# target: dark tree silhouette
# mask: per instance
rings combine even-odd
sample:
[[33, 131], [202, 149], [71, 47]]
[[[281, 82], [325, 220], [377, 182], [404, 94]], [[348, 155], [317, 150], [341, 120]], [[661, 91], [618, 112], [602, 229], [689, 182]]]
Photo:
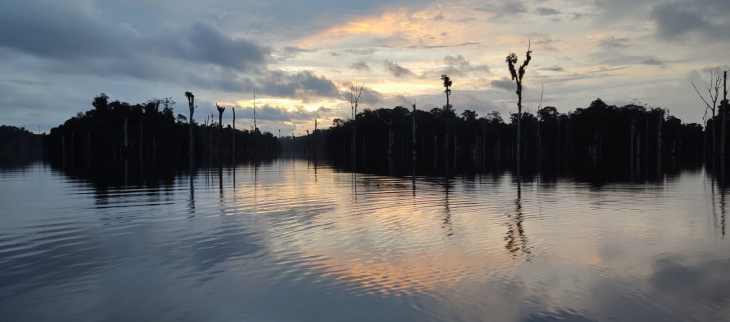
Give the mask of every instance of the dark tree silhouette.
[[521, 138], [522, 134], [521, 130], [522, 108], [522, 91], [523, 87], [522, 83], [526, 68], [530, 61], [532, 52], [530, 48], [530, 44], [528, 39], [528, 48], [525, 60], [517, 71], [515, 67], [518, 61], [517, 54], [511, 53], [507, 56], [506, 61], [508, 65], [511, 77], [517, 84], [517, 89], [516, 93], [518, 97], [517, 130], [517, 144], [516, 148], [517, 164], [518, 170], [521, 165], [520, 160], [520, 155], [522, 154], [521, 145]]
[[185, 92], [185, 95], [188, 100], [190, 116], [189, 121], [189, 154], [191, 158], [193, 157], [195, 149], [194, 148], [194, 142], [193, 121], [194, 123], [193, 117], [195, 105], [194, 104], [194, 95], [190, 92]]

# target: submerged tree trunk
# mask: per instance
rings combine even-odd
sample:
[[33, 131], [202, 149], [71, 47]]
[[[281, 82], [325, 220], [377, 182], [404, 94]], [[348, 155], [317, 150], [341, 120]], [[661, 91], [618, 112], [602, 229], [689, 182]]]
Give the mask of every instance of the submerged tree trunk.
[[417, 126], [416, 119], [416, 103], [412, 104], [413, 109], [412, 114], [412, 159], [414, 163], [414, 165], [417, 157], [417, 153], [416, 132]]
[[663, 111], [660, 111], [659, 114], [657, 134], [657, 173], [659, 174], [661, 171], [661, 158], [662, 136], [662, 125], [664, 116]]
[[[232, 129], [233, 129], [232, 134], [232, 153], [235, 158], [236, 146], [235, 139], [236, 135], [235, 122], [235, 110], [233, 106], [231, 108], [233, 114]], [[280, 136], [280, 131], [279, 133], [279, 138]]]
[[125, 151], [128, 146], [128, 121], [126, 117], [125, 116], [124, 131], [124, 143]]
[[629, 139], [629, 146], [631, 147], [629, 150], [629, 158], [631, 162], [631, 171], [635, 170], [634, 169], [634, 160], [635, 156], [634, 149], [634, 137], [636, 134], [636, 118], [631, 117], [631, 136]]
[[722, 166], [725, 167], [726, 146], [726, 142], [727, 130], [726, 132], [727, 124], [728, 103], [727, 96], [727, 82], [726, 84], [727, 76], [727, 71], [725, 71], [723, 77], [723, 99], [721, 103], [721, 108], [720, 110], [722, 114], [721, 120], [722, 124], [721, 141], [721, 157]]

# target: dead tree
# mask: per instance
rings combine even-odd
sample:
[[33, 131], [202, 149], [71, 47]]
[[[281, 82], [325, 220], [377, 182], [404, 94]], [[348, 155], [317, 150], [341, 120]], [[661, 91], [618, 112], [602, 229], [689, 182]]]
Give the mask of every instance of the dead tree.
[[194, 146], [193, 123], [193, 117], [195, 105], [194, 104], [194, 95], [190, 92], [185, 92], [185, 96], [187, 97], [189, 105], [190, 116], [189, 121], [189, 154], [191, 158], [194, 153]]
[[233, 129], [232, 134], [232, 153], [234, 157], [235, 155], [235, 146], [236, 148], [235, 139], [236, 135], [235, 124], [235, 110], [233, 106], [232, 105], [231, 110], [233, 114], [232, 129]]
[[219, 114], [219, 125], [218, 123], [219, 131], [218, 146], [218, 150], [217, 152], [220, 156], [221, 152], [222, 145], [221, 143], [223, 138], [222, 133], [222, 115], [225, 110], [225, 107], [223, 107], [219, 106], [216, 102], [216, 108]]
[[518, 69], [514, 68], [518, 61], [517, 54], [511, 53], [507, 56], [506, 61], [508, 65], [512, 80], [516, 81], [517, 88], [516, 92], [518, 99], [517, 134], [517, 146], [516, 146], [518, 170], [520, 166], [521, 144], [521, 125], [522, 103], [522, 93], [523, 87], [522, 83], [526, 68], [531, 60], [531, 52], [529, 39], [528, 41], [528, 49], [526, 53], [526, 58], [522, 65]]
[[713, 167], [714, 169], [715, 157], [717, 155], [716, 124], [715, 119], [717, 102], [719, 98], [719, 95], [722, 78], [719, 72], [719, 68], [709, 70], [710, 76], [709, 82], [705, 82], [708, 95], [707, 99], [701, 94], [692, 80], [692, 84], [698, 95], [706, 105], [704, 119], [706, 124], [706, 116], [709, 109], [712, 113], [712, 145]]
[[393, 120], [392, 116], [391, 119], [387, 121], [381, 117], [378, 111], [376, 109], [375, 113], [376, 112], [377, 117], [387, 125], [389, 129], [389, 133], [388, 152], [388, 158], [391, 159], [392, 157], [392, 151], [394, 143], [394, 138], [392, 124], [393, 124]]
[[416, 103], [408, 103], [413, 107], [412, 114], [412, 158], [415, 166], [415, 163], [417, 156], [416, 133], [417, 129], [416, 114], [417, 109], [416, 108]]
[[726, 144], [727, 130], [726, 132], [727, 124], [727, 119], [728, 107], [730, 107], [728, 103], [727, 94], [727, 75], [728, 71], [724, 71], [723, 76], [723, 99], [721, 102], [721, 106], [720, 112], [722, 113], [722, 117], [721, 122], [722, 122], [721, 143], [721, 154], [723, 165], [726, 163], [724, 159], [726, 154]]
[[540, 121], [541, 119], [540, 112], [543, 99], [544, 88], [544, 84], [541, 83], [541, 90], [540, 103], [537, 109], [537, 136], [538, 142], [537, 146], [538, 158], [538, 163], [542, 162], [541, 161], [542, 148], [540, 126]]
[[353, 164], [356, 159], [356, 153], [357, 123], [357, 111], [359, 102], [364, 87], [363, 83], [359, 88], [356, 82], [353, 86], [352, 82], [349, 87], [349, 95], [348, 99], [351, 106], [352, 119], [353, 123], [352, 142], [351, 151], [352, 159]]

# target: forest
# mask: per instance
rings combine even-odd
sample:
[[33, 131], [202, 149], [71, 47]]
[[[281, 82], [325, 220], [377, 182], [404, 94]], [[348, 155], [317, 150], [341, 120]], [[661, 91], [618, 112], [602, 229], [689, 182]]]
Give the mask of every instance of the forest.
[[[495, 110], [480, 116], [475, 111], [465, 110], [458, 115], [450, 100], [454, 83], [448, 75], [440, 76], [445, 96], [445, 105], [425, 111], [417, 109], [417, 105], [359, 110], [364, 85], [350, 84], [346, 98], [351, 108], [349, 119], [335, 119], [328, 128], [319, 130], [316, 119], [314, 131], [306, 130], [306, 136], [277, 137], [267, 132], [262, 133], [257, 126], [241, 130], [235, 128], [235, 107], [228, 108], [233, 117], [233, 127], [221, 125], [226, 108], [216, 104], [218, 115], [195, 116], [195, 96], [190, 92], [185, 93], [189, 111], [188, 116], [174, 113], [172, 97], [151, 99], [140, 104], [112, 101], [103, 92], [92, 99], [93, 109], [76, 115], [43, 136], [44, 153], [65, 161], [79, 159], [105, 161], [122, 160], [133, 154], [139, 161], [149, 158], [171, 161], [203, 159], [211, 161], [230, 160], [231, 155], [249, 158], [268, 158], [284, 153], [316, 160], [320, 156], [342, 164], [411, 164], [454, 165], [463, 162], [479, 165], [506, 164], [520, 169], [524, 166], [537, 167], [550, 164], [567, 167], [573, 164], [597, 164], [660, 171], [664, 162], [691, 164], [705, 164], [712, 169], [726, 164], [725, 153], [728, 149], [727, 132], [727, 71], [721, 73], [719, 68], [711, 70], [704, 94], [691, 82], [705, 106], [704, 126], [696, 123], [683, 123], [666, 109], [636, 102], [623, 106], [609, 105], [597, 98], [586, 107], [563, 113], [553, 106], [542, 106], [542, 95], [536, 114], [522, 111], [522, 82], [533, 55], [529, 47], [522, 65], [513, 52], [505, 60], [516, 89], [517, 113], [503, 116]], [[9, 138], [0, 147], [3, 153], [28, 153], [25, 142], [38, 141], [22, 131], [3, 127], [0, 133]]]
[[109, 102], [109, 97], [103, 93], [93, 98], [92, 104], [93, 108], [84, 113], [79, 113], [59, 126], [51, 129], [50, 134], [44, 137], [44, 148], [47, 154], [67, 160], [76, 159], [107, 161], [117, 160], [133, 155], [138, 159], [152, 158], [171, 161], [187, 160], [189, 155], [208, 160], [236, 155], [242, 155], [266, 157], [278, 154], [280, 150], [279, 140], [272, 134], [267, 132], [263, 133], [257, 128], [239, 130], [229, 126], [223, 127], [220, 121], [224, 108], [218, 107], [219, 115], [207, 115], [202, 117], [203, 123], [192, 119], [195, 107], [193, 94], [189, 93], [190, 119], [182, 114], [174, 114], [172, 98], [151, 99], [144, 103], [132, 105], [128, 103], [117, 101]]

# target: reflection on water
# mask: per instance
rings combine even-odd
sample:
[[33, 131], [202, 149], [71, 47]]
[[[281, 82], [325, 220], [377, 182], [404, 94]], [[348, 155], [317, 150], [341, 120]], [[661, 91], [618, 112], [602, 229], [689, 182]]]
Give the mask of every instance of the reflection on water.
[[374, 321], [476, 321], [609, 321], [730, 321], [730, 246], [725, 238], [726, 191], [702, 171], [687, 171], [647, 183], [589, 183], [566, 177], [530, 177], [520, 181], [505, 172], [480, 175], [419, 176], [415, 168], [403, 177], [348, 173], [310, 160], [279, 160], [260, 163], [205, 167], [185, 166], [183, 171], [158, 165], [141, 168], [125, 163], [112, 170], [69, 174], [43, 163], [0, 171], [0, 315], [3, 321], [175, 321]]

